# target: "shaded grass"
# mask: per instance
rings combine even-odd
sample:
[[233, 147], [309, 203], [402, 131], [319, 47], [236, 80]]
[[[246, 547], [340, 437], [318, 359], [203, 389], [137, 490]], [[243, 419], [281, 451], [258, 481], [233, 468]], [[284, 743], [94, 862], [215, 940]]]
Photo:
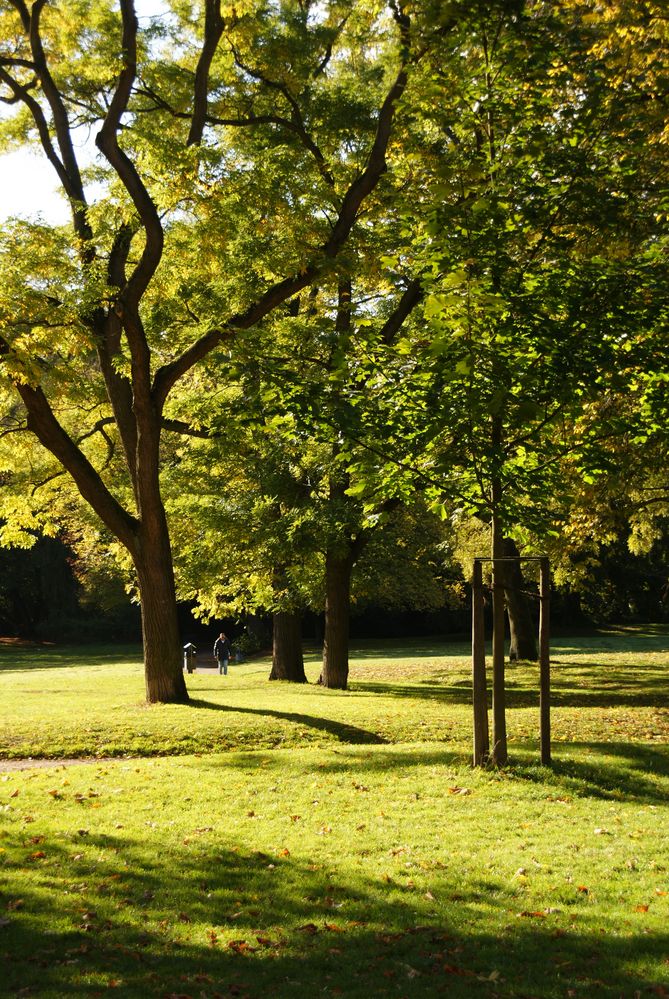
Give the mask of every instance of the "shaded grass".
[[[474, 773], [455, 754], [430, 743], [407, 746], [317, 748], [110, 763], [7, 774], [0, 787], [2, 818], [0, 956], [5, 960], [5, 992], [52, 997], [102, 994], [114, 987], [124, 996], [306, 996], [343, 994], [354, 999], [372, 996], [625, 996], [666, 987], [669, 905], [666, 749], [652, 754], [663, 766], [639, 772], [640, 759], [623, 747], [571, 748], [554, 773], [534, 766], [525, 752], [515, 772]], [[601, 793], [613, 771], [637, 799]]]

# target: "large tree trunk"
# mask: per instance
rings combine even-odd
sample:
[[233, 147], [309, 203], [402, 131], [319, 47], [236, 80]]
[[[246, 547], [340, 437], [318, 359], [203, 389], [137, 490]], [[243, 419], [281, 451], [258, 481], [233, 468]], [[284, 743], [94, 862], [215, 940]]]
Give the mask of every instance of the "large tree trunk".
[[348, 655], [350, 608], [350, 589], [353, 558], [351, 554], [342, 555], [328, 552], [326, 558], [325, 634], [323, 652], [323, 667], [320, 682], [326, 687], [343, 690], [347, 689], [348, 672], [349, 668]]
[[148, 703], [187, 703], [189, 698], [183, 673], [181, 641], [179, 631], [171, 562], [157, 559], [138, 571], [142, 619], [146, 698]]
[[172, 557], [168, 531], [161, 505], [156, 517], [150, 518], [154, 525], [154, 531], [148, 532], [144, 523], [140, 532], [140, 541], [135, 552], [135, 566], [138, 577], [141, 605], [144, 655], [146, 696], [148, 702], [186, 703], [189, 699], [183, 672], [181, 641], [178, 620]]
[[301, 614], [293, 612], [281, 611], [273, 614], [273, 647], [272, 668], [269, 680], [285, 680], [297, 683], [306, 683], [302, 645]]
[[[509, 656], [510, 660], [523, 660], [538, 661], [538, 655], [535, 626], [529, 601], [523, 590], [525, 583], [521, 567], [519, 562], [506, 562], [504, 566], [504, 585], [506, 605], [510, 631], [510, 647]], [[512, 538], [503, 538], [503, 555], [508, 558], [517, 558], [520, 552]]]

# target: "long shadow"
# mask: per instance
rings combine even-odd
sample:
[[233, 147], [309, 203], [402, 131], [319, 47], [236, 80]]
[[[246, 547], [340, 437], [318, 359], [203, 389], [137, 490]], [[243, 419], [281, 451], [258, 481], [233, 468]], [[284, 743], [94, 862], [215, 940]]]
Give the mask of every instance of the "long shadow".
[[[631, 679], [620, 681], [627, 685], [624, 689], [602, 689], [599, 675], [592, 690], [574, 688], [574, 682], [567, 679], [561, 680], [554, 672], [551, 683], [551, 704], [557, 707], [613, 707], [617, 706], [666, 708], [668, 702], [669, 682], [660, 680], [651, 683], [638, 677], [635, 685]], [[384, 694], [405, 699], [414, 699], [457, 704], [471, 703], [471, 681], [466, 679], [440, 683], [433, 680], [418, 681], [409, 684], [356, 680], [350, 683], [351, 691], [374, 694]], [[537, 668], [537, 686], [533, 689], [525, 678], [521, 683], [513, 679], [513, 672], [508, 672], [506, 681], [507, 705], [512, 708], [535, 707], [538, 703], [538, 672]], [[605, 666], [593, 664], [592, 669], [603, 671]]]
[[192, 698], [189, 703], [190, 707], [231, 713], [246, 714], [263, 717], [271, 717], [326, 732], [343, 742], [353, 744], [387, 744], [387, 740], [374, 732], [362, 729], [352, 725], [335, 721], [330, 719], [298, 713], [279, 711], [267, 708], [261, 709], [256, 709], [245, 707], [224, 705], [202, 699]]
[[[511, 760], [509, 771], [515, 778], [545, 785], [551, 780], [562, 789], [577, 797], [590, 797], [607, 800], [636, 801], [643, 804], [667, 805], [666, 787], [659, 786], [650, 776], [669, 777], [669, 747], [652, 747], [629, 743], [574, 743], [564, 744], [564, 749], [585, 753], [595, 751], [600, 755], [596, 762], [591, 762], [587, 759], [561, 758], [562, 744], [553, 744], [553, 760], [550, 769], [533, 765], [528, 766], [520, 762], [514, 765], [514, 753], [521, 747], [525, 750], [530, 747], [530, 743], [524, 742], [510, 747], [509, 753]], [[604, 756], [612, 756], [624, 760], [627, 766], [605, 761]]]
[[49, 644], [38, 644], [34, 645], [14, 647], [0, 645], [0, 673], [76, 668], [87, 666], [102, 666], [122, 660], [135, 661], [140, 665], [142, 661], [142, 645], [68, 646], [57, 647]]
[[[658, 749], [626, 743], [585, 743], [553, 744], [553, 764], [549, 768], [539, 765], [539, 743], [525, 740], [511, 743], [509, 749], [510, 763], [504, 768], [505, 780], [554, 785], [557, 793], [583, 798], [592, 798], [616, 801], [623, 799], [649, 805], [667, 805], [666, 790], [653, 781], [651, 775], [669, 777], [669, 747]], [[363, 755], [365, 772], [387, 775], [400, 770], [429, 768], [436, 766], [450, 767], [460, 773], [471, 764], [471, 753], [437, 746], [427, 749], [422, 747], [414, 752], [390, 747], [381, 754], [371, 751]], [[266, 773], [274, 767], [280, 769], [284, 764], [269, 753], [240, 752], [220, 760], [211, 760], [211, 766], [261, 770]], [[319, 764], [319, 774], [348, 773], [360, 763], [361, 751], [342, 747], [332, 751]], [[561, 754], [568, 749], [586, 752], [594, 750], [600, 754], [595, 764], [585, 759], [564, 759]], [[627, 761], [628, 768], [605, 762], [607, 754]]]
[[[128, 837], [90, 836], [90, 845], [114, 858], [88, 865], [90, 874], [76, 874], [83, 869], [79, 844], [43, 843], [46, 867], [40, 888], [24, 890], [20, 901], [10, 898], [2, 926], [3, 994], [59, 999], [65, 996], [96, 997], [114, 988], [125, 999], [172, 996], [292, 999], [332, 993], [350, 999], [384, 997], [469, 999], [496, 995], [562, 999], [566, 994], [597, 997], [660, 993], [660, 976], [651, 980], [635, 969], [650, 966], [660, 969], [669, 945], [668, 932], [626, 934], [589, 911], [588, 900], [577, 893], [547, 914], [524, 912], [511, 886], [494, 877], [468, 881], [458, 869], [433, 871], [428, 895], [361, 875], [350, 883], [308, 862], [240, 849], [229, 836], [194, 853], [184, 851], [179, 869], [158, 852], [152, 863], [144, 846]], [[19, 839], [5, 842], [16, 862], [25, 849]]]

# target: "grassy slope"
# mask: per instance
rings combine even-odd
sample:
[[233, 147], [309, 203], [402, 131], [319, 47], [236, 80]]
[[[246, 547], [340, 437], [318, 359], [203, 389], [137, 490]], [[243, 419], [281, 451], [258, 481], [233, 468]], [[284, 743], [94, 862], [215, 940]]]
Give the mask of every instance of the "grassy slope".
[[189, 676], [196, 708], [146, 708], [140, 705], [142, 678], [136, 659], [53, 651], [39, 665], [3, 651], [0, 700], [4, 729], [0, 746], [8, 754], [138, 753], [201, 752], [201, 756], [129, 759], [6, 773], [0, 776], [0, 962], [5, 968], [0, 995], [81, 996], [105, 995], [207, 997], [417, 996], [564, 997], [669, 995], [669, 753], [667, 749], [667, 638], [661, 633], [651, 638], [622, 633], [556, 648], [555, 766], [551, 772], [536, 766], [533, 671], [519, 666], [510, 671], [513, 766], [503, 773], [477, 773], [468, 768], [469, 716], [465, 650], [419, 647], [395, 649], [365, 647], [355, 654], [351, 694], [265, 683], [267, 663], [249, 663], [226, 677]]

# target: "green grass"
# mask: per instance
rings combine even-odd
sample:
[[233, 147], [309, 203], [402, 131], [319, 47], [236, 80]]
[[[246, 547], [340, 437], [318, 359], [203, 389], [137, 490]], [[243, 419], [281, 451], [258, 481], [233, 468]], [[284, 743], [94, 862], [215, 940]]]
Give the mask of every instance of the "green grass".
[[354, 651], [350, 694], [266, 682], [268, 663], [251, 661], [230, 674], [187, 677], [196, 707], [143, 707], [142, 677], [136, 654], [75, 650], [2, 651], [0, 703], [4, 755], [130, 754], [123, 758], [0, 772], [0, 995], [68, 996], [183, 997], [407, 997], [628, 997], [669, 994], [669, 751], [666, 744], [669, 644], [663, 631], [648, 637], [629, 631], [555, 645], [554, 768], [537, 766], [535, 668], [511, 667], [511, 766], [503, 772], [471, 771], [466, 651], [464, 647], [367, 645]]
[[[413, 642], [399, 648], [391, 643], [367, 643], [352, 651], [350, 692], [343, 694], [310, 684], [303, 686], [266, 682], [270, 664], [262, 660], [231, 667], [229, 677], [196, 673], [187, 678], [192, 700], [191, 706], [145, 706], [144, 685], [140, 650], [104, 648], [20, 649], [0, 647], [0, 758], [184, 754], [246, 748], [253, 749], [340, 743], [373, 744], [440, 741], [466, 751], [470, 742], [470, 657], [465, 646]], [[667, 665], [669, 661], [669, 634], [661, 629], [655, 636], [622, 631], [553, 645], [553, 738], [558, 742], [571, 740], [669, 742], [669, 711], [667, 707]], [[537, 740], [537, 668], [521, 663], [507, 668], [510, 744], [525, 745]], [[312, 682], [321, 670], [316, 655], [309, 655], [305, 666]]]

